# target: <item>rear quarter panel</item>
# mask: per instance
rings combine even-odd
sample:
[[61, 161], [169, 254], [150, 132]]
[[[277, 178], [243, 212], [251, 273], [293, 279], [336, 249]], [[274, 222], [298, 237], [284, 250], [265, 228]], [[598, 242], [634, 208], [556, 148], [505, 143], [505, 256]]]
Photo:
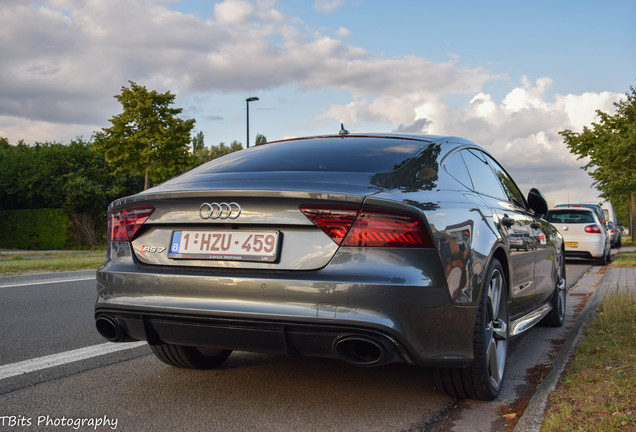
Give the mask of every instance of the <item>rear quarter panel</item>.
[[387, 200], [398, 202], [423, 215], [428, 223], [430, 232], [439, 257], [439, 262], [444, 275], [446, 288], [453, 303], [467, 305], [477, 305], [484, 275], [488, 262], [496, 247], [501, 241], [496, 232], [491, 211], [474, 193], [458, 190], [420, 191], [414, 192], [398, 191], [394, 190], [376, 195], [366, 200], [364, 205], [372, 205]]

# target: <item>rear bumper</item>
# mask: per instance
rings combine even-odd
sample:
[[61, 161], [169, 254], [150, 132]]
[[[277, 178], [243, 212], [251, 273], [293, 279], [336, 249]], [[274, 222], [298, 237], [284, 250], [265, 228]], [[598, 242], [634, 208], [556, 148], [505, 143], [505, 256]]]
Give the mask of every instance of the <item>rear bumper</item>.
[[566, 256], [574, 257], [591, 258], [599, 258], [604, 256], [605, 250], [605, 241], [595, 241], [583, 240], [578, 242], [578, 246], [574, 247], [566, 246], [565, 251]]
[[[274, 321], [237, 319], [226, 319], [189, 315], [158, 313], [143, 313], [104, 309], [98, 309], [96, 313], [97, 323], [104, 319], [112, 320], [119, 328], [116, 338], [109, 338], [114, 341], [146, 340], [151, 344], [160, 344], [164, 343], [191, 346], [246, 351], [284, 354], [290, 357], [306, 356], [341, 359], [360, 366], [370, 366], [398, 362], [415, 363], [404, 346], [392, 337], [382, 332], [363, 328]], [[345, 345], [353, 340], [377, 347], [375, 353], [354, 355]]]
[[239, 270], [172, 267], [142, 265], [123, 248], [115, 260], [109, 260], [97, 273], [96, 319], [106, 328], [114, 322], [120, 332], [109, 340], [146, 340], [152, 344], [166, 343], [237, 350], [347, 359], [341, 341], [362, 340], [362, 345], [379, 347], [382, 358], [367, 365], [399, 362], [427, 366], [465, 365], [471, 362], [473, 354], [473, 331], [477, 307], [451, 304], [443, 273], [439, 273], [439, 263], [435, 262], [434, 251], [422, 250], [420, 256], [397, 250], [368, 250], [356, 255], [346, 250], [338, 253], [329, 265], [319, 271], [303, 272], [296, 271], [247, 273]]

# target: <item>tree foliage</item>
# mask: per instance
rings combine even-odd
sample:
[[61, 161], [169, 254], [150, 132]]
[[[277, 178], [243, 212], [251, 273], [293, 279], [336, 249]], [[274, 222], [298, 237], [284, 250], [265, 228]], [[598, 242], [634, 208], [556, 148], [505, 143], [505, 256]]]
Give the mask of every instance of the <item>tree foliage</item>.
[[14, 249], [34, 249], [38, 250], [55, 249], [64, 249], [71, 243], [69, 233], [72, 233], [70, 220], [68, 214], [61, 208], [52, 209], [42, 209], [6, 210], [0, 210], [0, 247]]
[[37, 143], [31, 146], [25, 144], [21, 141], [16, 145], [0, 145], [0, 209], [64, 208], [68, 213], [88, 213], [95, 215], [104, 212], [110, 201], [121, 194], [137, 192], [141, 185], [138, 178], [123, 176], [114, 177], [110, 174], [111, 168], [100, 153], [94, 151], [92, 144], [79, 138], [66, 145], [55, 143]]
[[192, 138], [192, 149], [193, 153], [195, 153], [199, 150], [203, 149], [205, 147], [204, 140], [204, 136], [203, 132], [198, 132], [196, 136]]
[[171, 92], [159, 93], [129, 81], [130, 87], [122, 87], [122, 93], [114, 97], [122, 104], [123, 112], [110, 119], [112, 126], [95, 133], [93, 141], [88, 142], [78, 138], [67, 145], [53, 142], [26, 144], [22, 141], [12, 145], [6, 138], [0, 137], [0, 210], [14, 211], [25, 209], [61, 209], [70, 217], [72, 235], [83, 232], [83, 238], [73, 244], [95, 244], [104, 240], [107, 205], [116, 198], [134, 194], [154, 183], [162, 182], [200, 164], [244, 148], [236, 139], [229, 146], [221, 142], [218, 146], [205, 147], [203, 132], [190, 136], [196, 120], [182, 120], [178, 116], [183, 110], [172, 107], [175, 97]]
[[122, 104], [123, 112], [110, 119], [112, 126], [96, 133], [94, 140], [96, 149], [104, 154], [107, 161], [116, 167], [114, 173], [143, 174], [145, 179], [144, 189], [150, 187], [152, 183], [160, 183], [191, 168], [191, 160], [189, 151], [190, 133], [195, 124], [195, 119], [183, 120], [177, 116], [182, 113], [182, 108], [171, 108], [176, 96], [170, 92], [160, 93], [155, 90], [149, 91], [145, 87], [129, 81], [130, 87], [122, 86], [121, 94], [114, 96]]
[[193, 151], [193, 156], [195, 160], [194, 164], [199, 165], [217, 158], [231, 153], [237, 151], [243, 150], [243, 147], [241, 143], [235, 140], [228, 146], [224, 143], [221, 143], [217, 146], [203, 147]]
[[260, 134], [257, 134], [255, 141], [255, 145], [257, 146], [262, 145], [267, 143], [267, 139], [264, 135]]
[[[582, 158], [589, 158], [589, 162], [583, 167], [594, 180], [594, 184], [601, 193], [601, 196], [619, 207], [630, 201], [634, 201], [634, 194], [636, 190], [636, 89], [630, 85], [630, 92], [626, 93], [626, 98], [614, 103], [617, 112], [612, 115], [596, 110], [600, 122], [593, 122], [591, 127], [584, 126], [582, 133], [576, 133], [570, 130], [565, 130], [560, 132], [571, 152]], [[634, 210], [630, 217], [633, 227]]]
[[112, 168], [105, 160], [104, 155], [94, 150], [93, 144], [78, 138], [67, 145], [46, 142], [27, 145], [21, 141], [11, 146], [6, 138], [0, 138], [0, 210], [39, 209], [48, 208], [63, 209], [81, 229], [89, 234], [87, 244], [93, 244], [100, 241], [100, 237], [105, 233], [105, 215], [108, 204], [117, 197], [136, 193], [142, 188], [143, 178], [139, 176], [124, 175], [112, 176]]

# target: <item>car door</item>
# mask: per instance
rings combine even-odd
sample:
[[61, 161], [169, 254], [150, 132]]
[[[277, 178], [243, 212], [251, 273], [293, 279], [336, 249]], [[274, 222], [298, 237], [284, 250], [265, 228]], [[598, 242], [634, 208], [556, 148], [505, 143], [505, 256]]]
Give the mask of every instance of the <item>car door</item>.
[[[514, 233], [522, 233], [529, 237], [535, 235], [534, 224], [535, 220], [525, 206], [525, 202], [520, 194], [511, 197], [504, 187], [504, 181], [499, 179], [498, 172], [503, 170], [489, 156], [477, 149], [465, 149], [460, 152], [468, 168], [473, 183], [474, 189], [492, 210], [495, 220], [499, 221], [500, 235], [504, 242], [508, 242], [508, 235]], [[536, 292], [534, 273], [535, 267], [535, 249], [530, 247], [526, 250], [522, 249], [511, 251], [510, 256], [512, 270], [511, 279], [511, 307], [510, 314], [512, 318], [526, 313], [531, 310]], [[496, 165], [500, 170], [496, 171], [490, 165]], [[506, 181], [512, 181], [506, 174]]]
[[546, 215], [538, 215], [531, 211], [516, 184], [503, 168], [493, 159], [485, 155], [511, 202], [515, 203], [517, 211], [524, 215], [529, 243], [533, 245], [534, 251], [534, 273], [535, 297], [533, 304], [537, 306], [545, 301], [552, 293], [554, 289], [553, 270], [555, 266], [556, 249], [555, 242], [555, 231], [547, 221], [542, 218]]

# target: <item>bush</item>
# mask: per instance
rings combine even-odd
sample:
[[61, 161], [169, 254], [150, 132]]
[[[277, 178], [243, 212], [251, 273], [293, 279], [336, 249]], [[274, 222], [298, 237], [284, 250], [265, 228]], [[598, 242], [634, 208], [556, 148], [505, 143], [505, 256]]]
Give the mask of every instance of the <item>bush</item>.
[[37, 250], [54, 249], [65, 249], [68, 245], [70, 219], [63, 209], [25, 209], [23, 210], [8, 210], [0, 211], [0, 248], [11, 249], [33, 249]]

